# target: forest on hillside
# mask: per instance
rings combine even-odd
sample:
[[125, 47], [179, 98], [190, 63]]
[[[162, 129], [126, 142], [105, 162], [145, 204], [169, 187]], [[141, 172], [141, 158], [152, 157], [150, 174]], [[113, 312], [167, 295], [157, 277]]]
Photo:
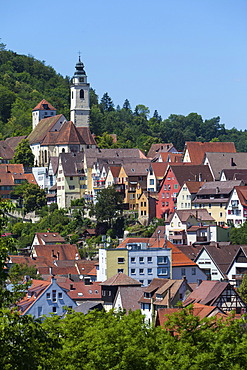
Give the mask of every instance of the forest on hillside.
[[[146, 152], [152, 143], [165, 142], [172, 142], [179, 151], [183, 150], [185, 141], [234, 141], [238, 151], [247, 151], [247, 130], [226, 129], [224, 124], [220, 124], [220, 117], [214, 117], [204, 121], [200, 114], [192, 112], [188, 116], [173, 114], [163, 120], [156, 109], [152, 115], [149, 108], [142, 104], [132, 107], [128, 99], [124, 101], [122, 106], [115, 105], [107, 91], [100, 99], [93, 88], [91, 88], [90, 101], [91, 108], [90, 125], [92, 133], [98, 136], [98, 142], [101, 147], [138, 147]], [[0, 140], [12, 136], [25, 135], [30, 133], [32, 120], [31, 113], [34, 106], [44, 98], [57, 108], [57, 114], [63, 114], [69, 120], [70, 100], [70, 78], [61, 76], [51, 66], [46, 66], [44, 61], [36, 60], [33, 56], [19, 55], [12, 51], [6, 50], [4, 44], [0, 43]], [[116, 134], [118, 140], [115, 144], [109, 134]]]

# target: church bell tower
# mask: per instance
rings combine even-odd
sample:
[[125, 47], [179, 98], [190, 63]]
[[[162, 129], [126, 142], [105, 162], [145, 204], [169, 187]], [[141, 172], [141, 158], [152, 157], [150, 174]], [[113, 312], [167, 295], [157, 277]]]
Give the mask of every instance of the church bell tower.
[[81, 61], [79, 55], [79, 60], [75, 68], [76, 70], [72, 79], [71, 90], [71, 97], [70, 116], [70, 120], [74, 123], [76, 127], [89, 127], [89, 115], [90, 111], [89, 98], [89, 94], [90, 86], [87, 82], [87, 78], [86, 74], [84, 70], [84, 65]]

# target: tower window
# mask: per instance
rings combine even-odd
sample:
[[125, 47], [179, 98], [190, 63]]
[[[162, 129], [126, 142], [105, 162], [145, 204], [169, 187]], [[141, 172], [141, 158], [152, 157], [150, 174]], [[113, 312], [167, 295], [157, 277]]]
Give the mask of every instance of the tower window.
[[84, 78], [80, 77], [79, 80], [79, 82], [84, 82]]
[[80, 91], [80, 98], [83, 99], [84, 99], [84, 90], [82, 88]]
[[73, 100], [73, 90], [71, 93], [71, 97]]

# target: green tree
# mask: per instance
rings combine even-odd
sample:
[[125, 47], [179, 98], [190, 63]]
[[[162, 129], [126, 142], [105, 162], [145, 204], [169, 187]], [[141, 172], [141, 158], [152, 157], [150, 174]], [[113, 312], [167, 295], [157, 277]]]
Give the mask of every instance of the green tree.
[[30, 147], [28, 139], [23, 139], [17, 146], [15, 152], [13, 160], [13, 163], [16, 163], [23, 164], [24, 167], [33, 167], [34, 163], [34, 155]]
[[12, 191], [12, 195], [22, 201], [24, 211], [25, 215], [26, 213], [34, 211], [39, 210], [46, 205], [46, 192], [37, 185], [32, 183], [23, 183], [23, 184], [16, 186], [13, 192]]
[[247, 274], [244, 274], [243, 277], [243, 279], [240, 286], [239, 286], [237, 290], [240, 296], [247, 305]]
[[106, 91], [101, 99], [100, 104], [100, 108], [101, 106], [102, 111], [113, 111], [114, 109], [114, 105], [112, 100]]
[[232, 244], [240, 245], [241, 244], [247, 244], [247, 222], [245, 222], [242, 226], [237, 228], [233, 227], [230, 230], [230, 240]]
[[114, 187], [108, 187], [98, 192], [96, 199], [96, 204], [93, 206], [92, 211], [95, 216], [97, 220], [97, 222], [107, 222], [107, 223], [111, 229], [111, 227], [115, 218], [121, 216], [122, 212], [122, 198], [120, 194], [116, 191]]

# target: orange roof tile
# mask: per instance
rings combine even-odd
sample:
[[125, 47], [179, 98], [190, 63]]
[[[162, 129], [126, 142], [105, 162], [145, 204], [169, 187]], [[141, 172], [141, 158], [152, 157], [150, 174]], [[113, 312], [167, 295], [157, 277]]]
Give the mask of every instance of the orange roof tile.
[[172, 267], [189, 266], [196, 266], [198, 265], [194, 262], [188, 257], [180, 250], [173, 244], [169, 241], [167, 241], [167, 247], [172, 249]]
[[199, 142], [186, 142], [185, 145], [185, 150], [187, 147], [187, 149], [189, 153], [190, 159], [193, 164], [202, 164], [204, 157], [205, 153], [208, 152], [222, 152], [235, 153], [236, 151], [235, 144], [232, 142], [203, 142], [205, 143]]
[[[32, 111], [41, 110], [52, 110], [56, 111], [56, 110], [47, 100], [43, 99], [44, 100], [40, 101], [36, 107], [32, 109]], [[47, 108], [44, 107], [44, 105], [47, 105]]]

